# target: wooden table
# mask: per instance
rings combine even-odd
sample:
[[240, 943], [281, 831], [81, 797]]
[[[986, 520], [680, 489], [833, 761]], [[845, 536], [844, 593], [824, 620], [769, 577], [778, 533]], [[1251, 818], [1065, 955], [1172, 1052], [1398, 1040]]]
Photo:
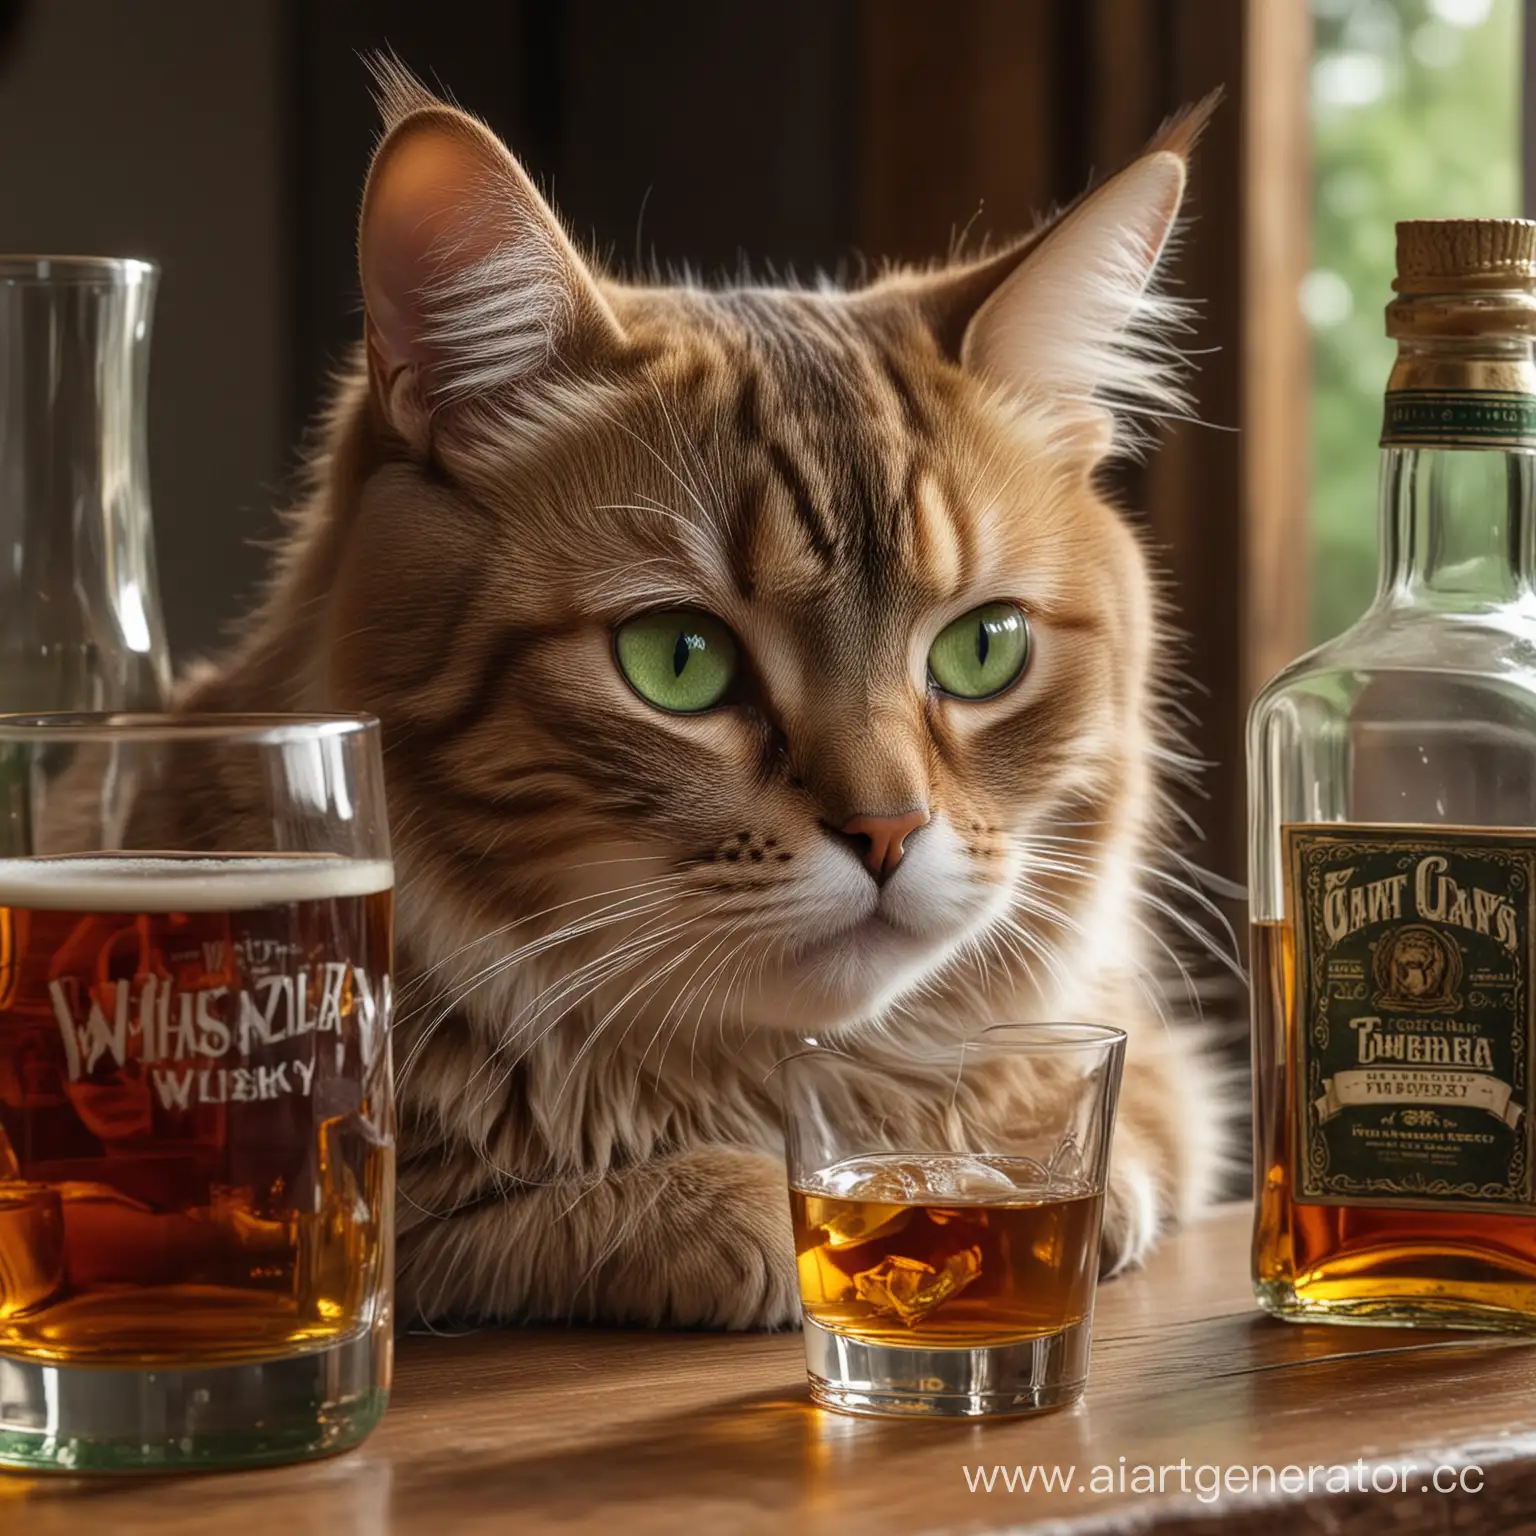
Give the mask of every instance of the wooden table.
[[[1144, 1272], [1117, 1279], [1099, 1292], [1092, 1379], [1082, 1404], [1047, 1416], [985, 1424], [860, 1420], [822, 1412], [807, 1401], [798, 1336], [652, 1335], [625, 1332], [509, 1331], [402, 1341], [393, 1407], [364, 1447], [330, 1461], [271, 1471], [120, 1482], [0, 1477], [0, 1532], [8, 1536], [447, 1536], [458, 1532], [789, 1533], [884, 1536], [971, 1532], [1524, 1532], [1536, 1529], [1536, 1350], [1494, 1338], [1284, 1325], [1254, 1311], [1247, 1284], [1247, 1208], [1229, 1207], [1166, 1243]], [[1294, 1467], [1347, 1465], [1352, 1491], [1328, 1493], [1326, 1472], [1313, 1473], [1313, 1492], [1246, 1493], [1203, 1501], [1214, 1468]], [[1006, 1489], [970, 1491], [966, 1468], [1071, 1468], [1068, 1491]], [[1165, 1466], [1162, 1494], [1131, 1492], [1138, 1465]], [[1117, 1485], [1123, 1457], [1127, 1491], [1090, 1492], [1093, 1466]], [[1438, 1463], [1441, 1479], [1481, 1491], [1421, 1492]], [[1404, 1488], [1398, 1465], [1416, 1462]]]

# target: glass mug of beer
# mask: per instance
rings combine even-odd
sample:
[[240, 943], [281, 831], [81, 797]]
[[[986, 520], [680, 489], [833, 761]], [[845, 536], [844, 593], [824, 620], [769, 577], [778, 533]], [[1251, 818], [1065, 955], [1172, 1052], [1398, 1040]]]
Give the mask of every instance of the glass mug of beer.
[[0, 716], [0, 1466], [76, 1471], [249, 1465], [324, 1455], [359, 1442], [383, 1414], [392, 1367], [393, 1113], [389, 1039], [393, 882], [377, 722], [368, 717]]

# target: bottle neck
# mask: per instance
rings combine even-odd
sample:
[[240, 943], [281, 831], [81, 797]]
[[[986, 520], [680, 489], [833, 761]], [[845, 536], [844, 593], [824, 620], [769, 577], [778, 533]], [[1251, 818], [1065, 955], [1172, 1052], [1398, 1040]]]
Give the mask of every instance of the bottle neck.
[[[1400, 350], [1388, 387], [1382, 444], [1379, 602], [1447, 610], [1506, 604], [1536, 589], [1536, 371], [1529, 338], [1511, 326], [1511, 332], [1479, 330], [1474, 334], [1399, 334]], [[1394, 326], [1410, 326], [1433, 301], [1399, 299], [1388, 312]], [[1431, 309], [1429, 323], [1465, 317], [1477, 299]], [[1493, 317], [1473, 311], [1471, 324], [1482, 326]]]
[[1383, 451], [1379, 601], [1439, 608], [1480, 607], [1513, 601], [1536, 588], [1536, 450], [1388, 446]]

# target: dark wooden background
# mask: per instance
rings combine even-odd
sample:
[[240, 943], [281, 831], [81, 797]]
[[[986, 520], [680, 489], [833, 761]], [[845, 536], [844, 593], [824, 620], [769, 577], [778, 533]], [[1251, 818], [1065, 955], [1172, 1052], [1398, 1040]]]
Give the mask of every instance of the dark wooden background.
[[0, 249], [84, 249], [153, 256], [165, 266], [153, 368], [152, 453], [162, 580], [173, 643], [182, 656], [211, 644], [249, 598], [304, 429], [358, 326], [354, 247], [356, 205], [376, 125], [361, 53], [385, 46], [502, 131], [581, 235], [621, 264], [643, 256], [727, 277], [742, 266], [856, 271], [859, 252], [922, 259], [945, 253], [960, 230], [1006, 236], [1134, 154], [1168, 112], [1222, 84], [1229, 95], [1200, 152], [1178, 281], [1199, 303], [1197, 393], [1203, 426], [1177, 425], [1158, 454], [1121, 477], [1128, 515], [1145, 518], [1184, 631], [1198, 752], [1213, 765], [1189, 805], [1207, 833], [1202, 860], [1233, 879], [1243, 876], [1241, 722], [1255, 682], [1303, 643], [1305, 353], [1294, 285], [1305, 265], [1305, 0], [363, 0], [0, 0]]

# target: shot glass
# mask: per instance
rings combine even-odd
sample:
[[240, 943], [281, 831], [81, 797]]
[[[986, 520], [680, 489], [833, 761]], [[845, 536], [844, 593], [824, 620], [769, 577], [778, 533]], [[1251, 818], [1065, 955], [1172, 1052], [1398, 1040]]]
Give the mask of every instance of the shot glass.
[[1111, 1026], [1072, 1024], [995, 1025], [952, 1048], [900, 1062], [818, 1046], [779, 1065], [810, 1392], [820, 1405], [853, 1413], [973, 1417], [1028, 1413], [1078, 1400], [1086, 1383], [1106, 1177], [1126, 1035]]

